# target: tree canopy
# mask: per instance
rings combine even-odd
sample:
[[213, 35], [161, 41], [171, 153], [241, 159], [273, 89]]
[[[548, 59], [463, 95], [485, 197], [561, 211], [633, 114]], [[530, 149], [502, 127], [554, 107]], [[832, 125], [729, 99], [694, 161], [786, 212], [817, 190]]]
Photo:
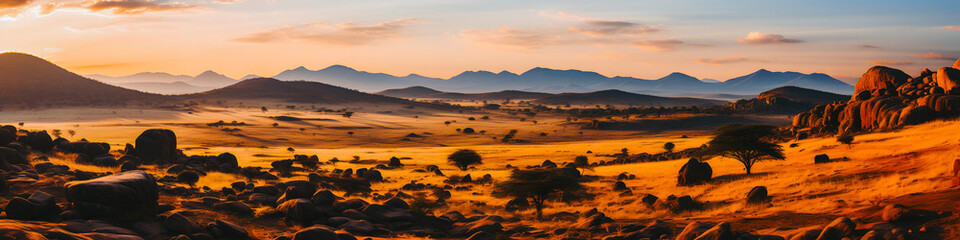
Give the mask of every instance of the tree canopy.
[[466, 149], [462, 149], [453, 153], [448, 156], [448, 161], [462, 170], [465, 171], [469, 168], [470, 165], [482, 164], [482, 159], [480, 155], [472, 150]]
[[562, 168], [546, 169], [514, 170], [507, 181], [500, 182], [495, 188], [493, 195], [500, 197], [529, 198], [537, 209], [537, 219], [542, 218], [542, 211], [545, 201], [553, 199], [560, 199], [565, 195], [575, 194], [583, 189], [578, 177], [564, 172]]
[[744, 164], [747, 174], [751, 174], [752, 167], [758, 162], [770, 160], [785, 160], [782, 147], [774, 141], [777, 134], [775, 126], [761, 125], [752, 125], [730, 124], [721, 127], [716, 130], [716, 135], [712, 140], [707, 143], [706, 153], [711, 155], [725, 157], [734, 159]]

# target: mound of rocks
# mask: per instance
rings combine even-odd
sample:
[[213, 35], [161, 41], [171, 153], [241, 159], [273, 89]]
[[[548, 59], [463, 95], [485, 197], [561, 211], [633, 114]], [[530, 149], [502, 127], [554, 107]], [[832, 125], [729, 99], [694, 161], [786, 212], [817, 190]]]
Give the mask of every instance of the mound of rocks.
[[794, 131], [818, 134], [839, 132], [843, 133], [895, 128], [908, 125], [918, 124], [941, 118], [960, 116], [960, 69], [944, 67], [935, 72], [925, 69], [917, 77], [913, 77], [899, 70], [881, 66], [876, 66], [869, 69], [858, 81], [855, 88], [856, 94], [848, 101], [816, 106], [810, 110], [796, 115], [793, 120]]

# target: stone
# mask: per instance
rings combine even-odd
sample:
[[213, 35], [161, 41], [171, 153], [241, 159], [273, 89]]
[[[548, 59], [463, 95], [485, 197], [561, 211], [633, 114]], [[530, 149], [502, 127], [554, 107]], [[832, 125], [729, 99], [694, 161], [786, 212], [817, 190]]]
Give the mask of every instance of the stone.
[[946, 91], [949, 91], [956, 87], [960, 86], [960, 71], [956, 68], [946, 67], [942, 67], [937, 71], [936, 76], [936, 82], [937, 86], [942, 88]]
[[874, 66], [861, 76], [855, 86], [855, 92], [868, 91], [874, 91], [891, 87], [895, 88], [907, 82], [912, 77], [900, 70], [882, 66]]
[[695, 221], [690, 223], [677, 235], [676, 240], [693, 240], [711, 228], [709, 225], [699, 222]]
[[249, 234], [247, 230], [235, 224], [226, 221], [220, 220], [216, 220], [215, 223], [216, 225], [225, 236], [239, 238], [245, 238], [249, 236]]
[[194, 220], [189, 218], [178, 212], [177, 213], [173, 213], [166, 217], [162, 222], [163, 226], [173, 232], [183, 234], [191, 234], [202, 230], [202, 227]]
[[293, 240], [339, 240], [337, 233], [331, 228], [327, 226], [317, 224], [319, 225], [314, 225], [308, 228], [303, 229], [299, 231], [294, 234]]
[[106, 218], [129, 221], [151, 219], [155, 217], [158, 209], [158, 202], [159, 196], [157, 183], [153, 176], [143, 171], [130, 171], [84, 181], [73, 181], [65, 184], [67, 200], [73, 204], [74, 208], [86, 216], [96, 218]]
[[856, 224], [850, 219], [845, 217], [842, 217], [835, 220], [828, 225], [823, 230], [817, 238], [817, 240], [841, 240], [842, 238], [850, 236], [856, 228]]
[[747, 198], [746, 202], [749, 204], [759, 204], [767, 202], [769, 200], [768, 195], [767, 188], [764, 186], [756, 186], [747, 194]]
[[692, 157], [687, 163], [683, 165], [679, 171], [678, 176], [678, 186], [687, 186], [699, 184], [704, 183], [708, 181], [712, 178], [712, 169], [708, 163], [702, 162]]
[[882, 212], [881, 216], [883, 221], [888, 222], [898, 222], [903, 221], [909, 219], [910, 209], [902, 205], [896, 204], [890, 204], [885, 206]]
[[721, 222], [712, 228], [708, 230], [693, 240], [734, 240], [736, 237], [731, 229], [731, 224], [727, 222]]
[[371, 236], [375, 234], [378, 230], [371, 221], [364, 220], [354, 220], [343, 224], [338, 227], [352, 234], [356, 235]]
[[140, 134], [136, 139], [134, 151], [136, 156], [140, 157], [145, 163], [153, 163], [159, 161], [163, 163], [173, 163], [177, 155], [177, 141], [175, 133], [173, 131], [165, 129], [149, 129]]
[[829, 163], [830, 161], [830, 159], [828, 155], [826, 154], [819, 154], [814, 157], [814, 163], [816, 164]]

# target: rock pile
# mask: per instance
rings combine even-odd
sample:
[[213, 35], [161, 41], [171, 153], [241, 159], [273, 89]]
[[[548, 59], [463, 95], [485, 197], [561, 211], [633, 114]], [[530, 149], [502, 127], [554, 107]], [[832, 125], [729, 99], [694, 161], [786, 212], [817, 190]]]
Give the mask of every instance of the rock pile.
[[925, 69], [915, 78], [897, 69], [880, 66], [876, 66], [871, 68], [860, 78], [855, 87], [856, 94], [848, 101], [816, 106], [810, 110], [796, 115], [793, 120], [794, 130], [798, 132], [816, 133], [843, 133], [893, 128], [923, 123], [935, 119], [960, 115], [960, 70], [950, 67], [944, 67], [935, 72]]

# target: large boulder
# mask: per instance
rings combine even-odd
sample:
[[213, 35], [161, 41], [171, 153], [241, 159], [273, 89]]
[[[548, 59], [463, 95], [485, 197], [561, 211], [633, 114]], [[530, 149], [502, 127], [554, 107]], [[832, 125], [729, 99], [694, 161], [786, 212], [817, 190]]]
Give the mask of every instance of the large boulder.
[[16, 134], [15, 132], [11, 132], [6, 129], [0, 128], [0, 146], [5, 146], [10, 143], [16, 141]]
[[173, 162], [177, 155], [177, 141], [175, 133], [173, 131], [165, 129], [149, 129], [139, 135], [136, 140], [135, 151], [135, 155], [139, 157], [146, 163], [153, 163], [159, 161], [165, 163]]
[[842, 217], [835, 220], [828, 225], [823, 230], [817, 238], [817, 240], [839, 240], [845, 237], [847, 237], [853, 234], [856, 228], [856, 224], [850, 218]]
[[945, 90], [945, 91], [950, 92], [954, 88], [960, 86], [960, 71], [956, 68], [946, 67], [942, 67], [937, 71], [936, 76], [936, 81], [937, 85]]
[[8, 202], [4, 209], [8, 218], [22, 220], [41, 220], [48, 219], [57, 215], [60, 213], [60, 208], [56, 204], [54, 196], [41, 191], [36, 191], [27, 198], [15, 197]]
[[73, 205], [75, 209], [81, 212], [84, 216], [94, 218], [103, 218], [127, 221], [151, 219], [155, 217], [158, 209], [158, 186], [154, 177], [143, 171], [130, 171], [84, 181], [74, 181], [66, 183], [66, 197]]
[[765, 186], [755, 186], [747, 195], [747, 200], [746, 200], [748, 204], [759, 204], [764, 203], [769, 201], [769, 199], [767, 189]]
[[23, 136], [24, 140], [21, 142], [32, 149], [38, 151], [46, 152], [52, 150], [54, 146], [53, 140], [49, 134], [45, 131], [40, 131], [38, 132], [30, 132]]
[[327, 226], [318, 224], [301, 230], [295, 233], [293, 240], [338, 240], [339, 238], [336, 232], [331, 228]]
[[687, 163], [683, 165], [679, 171], [678, 178], [678, 186], [687, 186], [699, 184], [709, 181], [712, 177], [712, 169], [708, 163], [702, 162], [692, 157]]
[[899, 86], [907, 82], [911, 77], [907, 74], [900, 70], [882, 66], [874, 66], [865, 73], [862, 76], [855, 85], [855, 92], [868, 91], [874, 91], [882, 89], [888, 89], [890, 88], [895, 89]]

